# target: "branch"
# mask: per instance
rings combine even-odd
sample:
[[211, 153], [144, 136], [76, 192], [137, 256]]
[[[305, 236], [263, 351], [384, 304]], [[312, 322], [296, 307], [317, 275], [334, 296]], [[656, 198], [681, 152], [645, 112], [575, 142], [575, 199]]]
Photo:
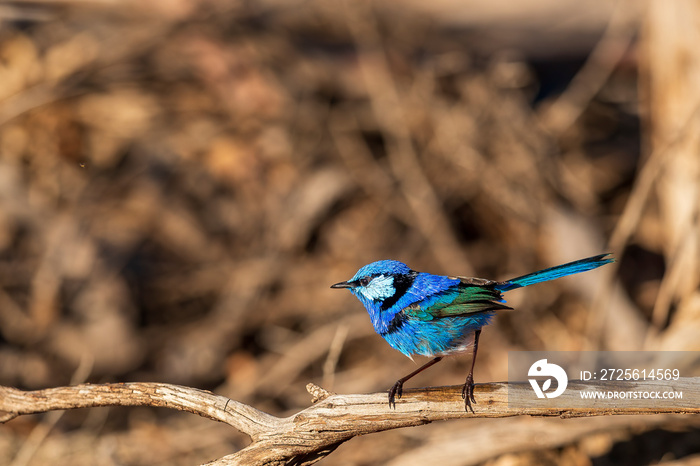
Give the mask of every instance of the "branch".
[[[92, 385], [88, 384], [27, 392], [7, 387], [0, 387], [0, 409], [9, 413], [0, 417], [3, 422], [23, 414], [38, 413], [52, 410], [102, 406], [159, 406], [186, 411], [231, 425], [252, 438], [252, 444], [238, 452], [207, 464], [214, 466], [244, 464], [278, 464], [292, 461], [296, 464], [312, 464], [330, 453], [342, 443], [356, 436], [397, 428], [421, 425], [440, 420], [464, 418], [492, 418], [525, 415], [569, 418], [587, 416], [675, 413], [700, 413], [700, 378], [682, 378], [676, 381], [646, 382], [642, 385], [634, 382], [600, 385], [570, 381], [568, 390], [561, 398], [572, 408], [562, 409], [549, 406], [521, 409], [508, 407], [508, 396], [532, 394], [527, 383], [492, 383], [475, 385], [477, 403], [474, 414], [465, 411], [460, 386], [440, 387], [405, 391], [402, 399], [398, 400], [395, 409], [389, 409], [386, 393], [362, 395], [346, 395], [332, 394], [312, 384], [306, 386], [317, 403], [287, 418], [277, 418], [246, 405], [206, 391], [174, 385], [155, 383], [139, 383]], [[675, 407], [663, 406], [660, 400], [648, 400], [648, 407], [640, 408], [610, 407], [596, 407], [592, 400], [575, 399], [579, 389], [669, 391], [683, 392], [683, 400], [674, 400]]]
[[164, 383], [121, 383], [117, 384], [84, 384], [33, 391], [23, 391], [9, 387], [0, 386], [0, 411], [7, 411], [5, 416], [0, 415], [0, 422], [5, 422], [19, 415], [39, 413], [55, 410], [107, 406], [144, 406], [163, 407], [188, 412], [225, 423], [249, 435], [254, 440], [261, 434], [274, 430], [279, 419], [242, 403], [203, 390]]

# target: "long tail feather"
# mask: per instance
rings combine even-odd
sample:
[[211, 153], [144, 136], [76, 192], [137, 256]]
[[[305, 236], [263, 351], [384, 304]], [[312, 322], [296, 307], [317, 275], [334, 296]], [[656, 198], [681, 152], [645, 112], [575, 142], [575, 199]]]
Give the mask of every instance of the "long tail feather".
[[498, 283], [494, 288], [504, 292], [538, 283], [552, 280], [562, 277], [591, 270], [615, 261], [616, 260], [607, 253], [553, 267]]

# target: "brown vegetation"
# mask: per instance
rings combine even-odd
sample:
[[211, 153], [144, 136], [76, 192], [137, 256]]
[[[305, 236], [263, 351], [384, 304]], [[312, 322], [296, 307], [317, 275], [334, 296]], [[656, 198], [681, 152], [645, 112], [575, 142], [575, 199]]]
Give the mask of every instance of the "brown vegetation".
[[[348, 295], [327, 288], [369, 261], [395, 257], [418, 270], [501, 279], [609, 250], [620, 259], [616, 267], [512, 293], [508, 302], [518, 311], [501, 315], [482, 335], [475, 382], [506, 380], [508, 350], [652, 349], [699, 350], [700, 302], [698, 108], [698, 69], [697, 6], [679, 0], [675, 9], [657, 1], [650, 12], [634, 12], [622, 2], [587, 62], [575, 79], [551, 79], [554, 72], [586, 58], [557, 41], [555, 55], [517, 50], [517, 40], [507, 50], [485, 51], [480, 35], [489, 24], [463, 31], [381, 2], [310, 2], [304, 7], [186, 0], [175, 2], [18, 2], [0, 5], [0, 233], [0, 384], [30, 390], [82, 382], [157, 381], [207, 389], [279, 416], [308, 407], [307, 381], [344, 394], [383, 391], [416, 366], [375, 335], [362, 307]], [[590, 464], [590, 457], [611, 462], [619, 445], [636, 451], [650, 429], [691, 430], [649, 450], [643, 460], [689, 455], [698, 443], [697, 422], [689, 418], [638, 417], [568, 421], [559, 441], [530, 445], [522, 440], [534, 430], [550, 437], [554, 420], [521, 418], [444, 423], [363, 437], [340, 447], [324, 464], [411, 464], [409, 459], [440, 451], [442, 466], [488, 461], [498, 464]], [[247, 445], [245, 437], [226, 426], [147, 408], [104, 408], [45, 417], [22, 417], [0, 426], [0, 464], [195, 464], [229, 454]], [[409, 387], [455, 384], [462, 381], [470, 358], [454, 358], [416, 378]], [[506, 431], [518, 448], [484, 450], [465, 460], [465, 446], [493, 445]]]

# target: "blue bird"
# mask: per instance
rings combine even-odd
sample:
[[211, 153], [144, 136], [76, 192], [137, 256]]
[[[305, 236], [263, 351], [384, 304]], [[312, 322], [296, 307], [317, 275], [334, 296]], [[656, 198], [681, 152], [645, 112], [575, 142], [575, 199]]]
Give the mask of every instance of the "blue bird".
[[519, 288], [594, 269], [615, 261], [609, 254], [601, 254], [500, 282], [478, 278], [440, 276], [414, 271], [402, 262], [391, 260], [383, 260], [364, 265], [350, 280], [334, 284], [330, 288], [348, 288], [362, 303], [368, 312], [374, 328], [391, 346], [410, 358], [415, 354], [434, 358], [413, 372], [397, 380], [389, 391], [389, 406], [395, 406], [395, 396], [401, 397], [404, 382], [443, 359], [447, 355], [463, 353], [473, 348], [472, 364], [462, 391], [462, 396], [465, 401], [465, 409], [474, 412], [471, 403], [475, 404], [473, 374], [481, 328], [489, 324], [496, 310], [513, 309], [506, 305], [502, 293]]

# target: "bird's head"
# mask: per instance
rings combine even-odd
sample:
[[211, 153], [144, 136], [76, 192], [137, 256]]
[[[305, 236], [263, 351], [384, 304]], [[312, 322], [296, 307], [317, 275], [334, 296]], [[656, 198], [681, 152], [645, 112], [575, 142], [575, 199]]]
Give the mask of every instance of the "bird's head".
[[374, 311], [385, 310], [398, 300], [400, 296], [410, 284], [417, 273], [401, 262], [392, 260], [382, 260], [363, 266], [350, 280], [334, 284], [330, 288], [348, 288], [365, 306], [370, 313]]

